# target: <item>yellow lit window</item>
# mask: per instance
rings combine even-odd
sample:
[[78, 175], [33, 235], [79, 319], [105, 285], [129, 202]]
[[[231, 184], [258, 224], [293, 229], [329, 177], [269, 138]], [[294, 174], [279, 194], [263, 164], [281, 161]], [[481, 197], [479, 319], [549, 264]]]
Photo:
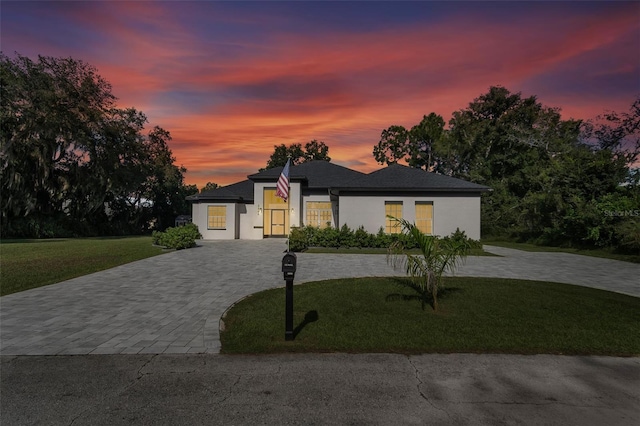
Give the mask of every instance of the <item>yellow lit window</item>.
[[433, 235], [433, 202], [416, 202], [415, 209], [416, 209], [415, 214], [416, 219], [415, 222], [416, 227], [422, 232], [427, 235]]
[[208, 229], [226, 229], [226, 206], [208, 206]]
[[394, 201], [392, 202], [385, 202], [385, 232], [389, 234], [397, 234], [401, 232], [401, 228], [400, 223], [396, 221], [389, 218], [388, 216], [391, 216], [397, 219], [402, 219], [402, 206], [403, 206], [401, 201]]
[[288, 208], [288, 203], [281, 198], [276, 196], [276, 188], [265, 188], [263, 194], [264, 205], [266, 209], [284, 209]]
[[305, 224], [308, 226], [312, 226], [321, 228], [325, 228], [331, 226], [332, 219], [332, 215], [331, 202], [317, 202], [308, 201], [306, 204], [306, 217]]

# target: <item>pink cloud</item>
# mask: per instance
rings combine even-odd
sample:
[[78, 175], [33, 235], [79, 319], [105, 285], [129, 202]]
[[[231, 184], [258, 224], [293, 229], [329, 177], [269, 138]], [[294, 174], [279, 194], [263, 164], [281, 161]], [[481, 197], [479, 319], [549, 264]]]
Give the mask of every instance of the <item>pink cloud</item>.
[[[283, 37], [280, 49], [271, 52], [268, 58], [258, 57], [246, 58], [225, 68], [216, 68], [215, 72], [192, 76], [190, 82], [197, 85], [210, 86], [220, 85], [230, 88], [304, 76], [310, 82], [339, 71], [343, 79], [363, 77], [362, 81], [346, 82], [292, 103], [247, 103], [244, 99], [226, 104], [220, 111], [212, 111], [212, 116], [220, 118], [222, 122], [214, 126], [225, 137], [208, 139], [213, 152], [226, 152], [227, 146], [240, 146], [243, 142], [265, 159], [257, 165], [262, 167], [272, 150], [272, 145], [280, 143], [304, 142], [314, 138], [325, 140], [331, 148], [330, 153], [336, 162], [357, 162], [360, 170], [368, 172], [378, 167], [371, 155], [372, 146], [379, 140], [380, 131], [392, 124], [402, 124], [408, 127], [418, 122], [422, 115], [434, 111], [448, 119], [452, 111], [463, 108], [492, 84], [502, 84], [517, 92], [521, 83], [582, 53], [604, 47], [638, 25], [633, 18], [623, 14], [602, 21], [598, 19], [576, 22], [559, 41], [554, 33], [542, 37], [519, 32], [509, 25], [484, 29], [482, 38], [462, 29], [468, 27], [467, 23], [426, 30], [410, 29], [401, 34], [381, 33], [370, 35], [338, 35], [320, 40], [288, 40]], [[559, 104], [552, 103], [557, 97], [539, 100], [550, 106], [579, 105], [565, 109], [566, 116], [591, 117], [602, 111], [598, 100], [582, 106], [569, 99]], [[428, 60], [415, 64], [415, 56], [420, 50]], [[248, 172], [255, 170], [255, 155], [246, 164]], [[238, 163], [225, 156], [224, 161], [237, 168]], [[401, 80], [407, 75], [414, 78], [413, 84]], [[463, 53], [458, 50], [460, 46], [468, 47]], [[536, 34], [544, 33], [542, 24]], [[428, 44], [423, 40], [438, 40]], [[536, 93], [522, 93], [526, 96]]]
[[[202, 12], [201, 5], [190, 2], [121, 2], [88, 4], [64, 9], [65, 20], [94, 35], [92, 47], [82, 58], [96, 66], [102, 76], [111, 82], [120, 106], [134, 106], [148, 115], [151, 126], [158, 124], [172, 133], [171, 147], [178, 163], [188, 167], [187, 182], [201, 186], [210, 181], [228, 185], [263, 167], [276, 144], [305, 143], [314, 138], [327, 142], [333, 161], [367, 172], [378, 167], [370, 153], [382, 130], [395, 123], [410, 127], [433, 110], [448, 120], [453, 111], [464, 108], [492, 85], [500, 84], [515, 92], [522, 91], [524, 96], [537, 95], [542, 103], [563, 108], [564, 117], [591, 118], [608, 108], [626, 110], [634, 95], [624, 100], [617, 94], [574, 94], [547, 87], [544, 78], [573, 78], [592, 72], [578, 67], [578, 59], [589, 55], [589, 61], [616, 59], [611, 69], [617, 73], [633, 71], [639, 62], [638, 52], [629, 52], [617, 41], [638, 30], [637, 7], [616, 7], [596, 15], [551, 15], [542, 8], [528, 16], [490, 22], [484, 17], [460, 12], [439, 23], [385, 26], [374, 32], [350, 30], [311, 32], [304, 34], [287, 32], [286, 17], [231, 13], [218, 3], [210, 4], [203, 21], [213, 29], [225, 25], [265, 28], [263, 38], [198, 34], [180, 16]], [[24, 40], [32, 49], [40, 44], [55, 55], [68, 56], [62, 48], [32, 35]]]

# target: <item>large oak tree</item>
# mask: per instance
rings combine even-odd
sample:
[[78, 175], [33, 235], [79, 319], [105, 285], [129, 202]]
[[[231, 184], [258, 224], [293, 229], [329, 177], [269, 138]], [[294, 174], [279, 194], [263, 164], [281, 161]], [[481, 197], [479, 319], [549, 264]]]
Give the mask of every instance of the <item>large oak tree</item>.
[[194, 189], [184, 185], [183, 176], [185, 169], [174, 164], [175, 160], [167, 144], [171, 137], [166, 130], [156, 127], [146, 134], [143, 129], [148, 120], [143, 113], [133, 108], [117, 108], [110, 84], [100, 76], [95, 68], [84, 62], [70, 58], [39, 57], [35, 60], [16, 54], [14, 59], [0, 53], [0, 117], [1, 215], [3, 235], [39, 236], [136, 233], [146, 231], [150, 223], [162, 228], [172, 223], [172, 216], [186, 212], [185, 196]]

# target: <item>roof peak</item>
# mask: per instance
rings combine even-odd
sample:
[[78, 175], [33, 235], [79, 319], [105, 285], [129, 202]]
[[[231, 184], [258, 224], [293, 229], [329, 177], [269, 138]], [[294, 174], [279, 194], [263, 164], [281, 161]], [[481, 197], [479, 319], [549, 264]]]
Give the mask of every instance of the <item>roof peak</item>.
[[[445, 175], [396, 163], [391, 164], [367, 174], [324, 160], [313, 160], [291, 166], [289, 176], [291, 181], [304, 182], [307, 188], [323, 189], [332, 188], [337, 190], [352, 191], [414, 191], [483, 192], [491, 189], [488, 187]], [[220, 200], [253, 202], [253, 186], [255, 182], [276, 182], [282, 171], [283, 167], [276, 167], [248, 176], [248, 180], [243, 181], [200, 194], [189, 197], [191, 201], [202, 200]]]

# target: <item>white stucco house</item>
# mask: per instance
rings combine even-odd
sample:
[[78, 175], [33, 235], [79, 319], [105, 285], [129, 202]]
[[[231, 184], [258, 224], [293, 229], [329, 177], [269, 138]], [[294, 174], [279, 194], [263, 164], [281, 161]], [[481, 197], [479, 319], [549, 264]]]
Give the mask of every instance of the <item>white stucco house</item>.
[[414, 223], [426, 234], [448, 236], [458, 228], [474, 239], [480, 239], [480, 195], [491, 188], [462, 180], [396, 164], [366, 174], [325, 161], [312, 161], [290, 167], [290, 194], [287, 202], [275, 196], [276, 184], [283, 167], [270, 169], [248, 176], [247, 180], [187, 197], [192, 204], [192, 222], [198, 226], [204, 240], [229, 239], [259, 239], [271, 237], [287, 237], [291, 228], [307, 225], [340, 227], [345, 224], [354, 229], [363, 226], [369, 233], [377, 233], [381, 226], [388, 233], [400, 232], [396, 224], [388, 219], [387, 215], [405, 219]]

